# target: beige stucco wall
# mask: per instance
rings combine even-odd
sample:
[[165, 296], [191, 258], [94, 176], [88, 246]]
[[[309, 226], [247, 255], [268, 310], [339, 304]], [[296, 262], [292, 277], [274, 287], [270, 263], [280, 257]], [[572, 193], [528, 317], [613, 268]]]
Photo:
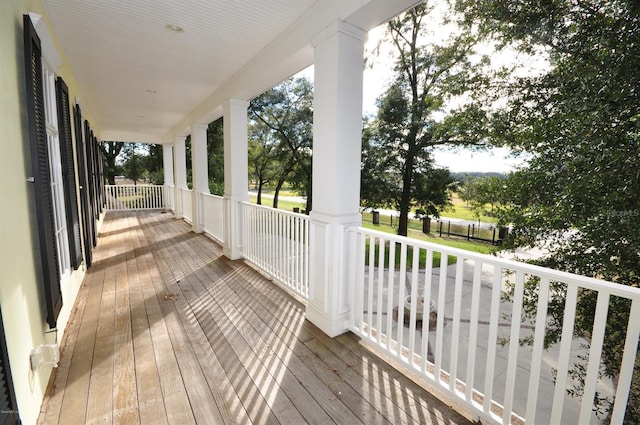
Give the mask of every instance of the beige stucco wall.
[[[52, 369], [45, 368], [34, 374], [29, 367], [29, 353], [40, 344], [60, 342], [84, 275], [84, 266], [70, 275], [63, 283], [63, 308], [59, 318], [57, 331], [50, 331], [46, 322], [44, 302], [39, 281], [37, 234], [32, 185], [25, 180], [31, 175], [26, 110], [23, 44], [23, 14], [34, 12], [46, 17], [46, 11], [40, 0], [1, 0], [0, 6], [0, 155], [0, 299], [9, 355], [20, 417], [25, 425], [35, 424]], [[71, 105], [76, 98], [82, 99], [77, 82], [64, 57], [63, 52], [59, 50], [64, 62], [57, 72], [69, 86]], [[89, 112], [88, 105], [83, 104], [83, 114]], [[49, 24], [49, 32], [56, 38]]]

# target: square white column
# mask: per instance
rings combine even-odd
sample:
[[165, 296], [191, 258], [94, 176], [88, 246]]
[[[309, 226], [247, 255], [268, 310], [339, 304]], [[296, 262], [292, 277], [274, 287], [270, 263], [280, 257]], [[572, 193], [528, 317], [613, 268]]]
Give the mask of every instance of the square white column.
[[[164, 195], [167, 202], [165, 202], [165, 209], [168, 211], [172, 209], [175, 204], [174, 194], [175, 190], [174, 175], [173, 144], [163, 144], [163, 163], [164, 181], [165, 193]], [[170, 201], [168, 198], [169, 194], [172, 198]]]
[[174, 207], [175, 211], [175, 216], [180, 219], [183, 217], [184, 207], [182, 204], [182, 200], [181, 189], [188, 189], [186, 167], [186, 154], [185, 137], [181, 136], [174, 138], [174, 165], [176, 190], [174, 191], [175, 195]]
[[311, 223], [310, 270], [310, 300], [306, 312], [307, 318], [331, 337], [347, 331], [350, 310], [348, 253], [349, 249], [346, 229], [350, 226], [359, 226], [362, 220], [359, 209], [362, 118], [362, 74], [364, 66], [364, 46], [366, 32], [345, 22], [337, 22], [314, 38], [314, 65], [313, 186], [313, 210], [310, 214]]
[[164, 181], [165, 186], [173, 186], [174, 184], [173, 151], [173, 144], [163, 144], [163, 161]]
[[195, 233], [202, 233], [204, 229], [204, 215], [202, 194], [209, 194], [208, 177], [207, 129], [207, 124], [195, 123], [191, 125], [191, 149], [193, 189], [192, 196], [192, 228]]
[[223, 104], [224, 114], [223, 120], [224, 132], [224, 174], [225, 192], [224, 197], [226, 206], [225, 211], [224, 255], [231, 259], [242, 259], [242, 220], [240, 203], [248, 201], [248, 152], [247, 129], [247, 111], [249, 103], [245, 100], [229, 99]]

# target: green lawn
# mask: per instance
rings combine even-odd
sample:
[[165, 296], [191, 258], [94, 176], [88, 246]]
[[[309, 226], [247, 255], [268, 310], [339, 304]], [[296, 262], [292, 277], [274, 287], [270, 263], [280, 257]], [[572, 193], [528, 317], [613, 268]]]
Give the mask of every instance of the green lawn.
[[[297, 191], [285, 187], [280, 190], [279, 195], [280, 196], [296, 197], [301, 196]], [[265, 194], [273, 195], [275, 193], [275, 189], [271, 188], [263, 188], [262, 193]]]
[[[468, 241], [460, 238], [438, 237], [434, 227], [431, 234], [423, 234], [420, 226], [420, 230], [414, 229], [413, 230], [411, 225], [407, 237], [420, 240], [447, 246], [484, 254], [489, 254], [496, 251], [496, 247], [487, 243], [472, 241]], [[397, 228], [385, 224], [375, 225], [368, 221], [363, 221], [363, 227], [370, 229], [392, 234], [397, 234]]]
[[[438, 244], [479, 253], [488, 254], [496, 251], [496, 247], [486, 243], [472, 241], [456, 238], [441, 237], [437, 236], [437, 231], [436, 226], [432, 226], [432, 231], [429, 235], [422, 233], [422, 224], [420, 220], [414, 219], [410, 219], [409, 224], [409, 237]], [[367, 212], [363, 214], [363, 227], [392, 234], [397, 234], [397, 216], [393, 217], [386, 215], [380, 215], [380, 225], [372, 225], [372, 212]], [[278, 205], [280, 210], [293, 211], [293, 207], [298, 207], [302, 211], [305, 207], [304, 203], [279, 199]], [[467, 208], [462, 205], [460, 207], [456, 207], [458, 218], [470, 217], [471, 220], [477, 220]], [[280, 191], [281, 196], [298, 196], [295, 192], [289, 191]], [[263, 198], [263, 205], [271, 207], [272, 203], [272, 198]], [[257, 196], [252, 193], [249, 197], [250, 202], [256, 203]], [[434, 254], [434, 265], [439, 265], [440, 258], [438, 253], [437, 258]], [[465, 204], [456, 198], [453, 204]], [[454, 217], [449, 211], [442, 215]], [[273, 190], [267, 190], [262, 193], [273, 193]], [[421, 257], [425, 256], [424, 251], [421, 251]], [[409, 252], [409, 260], [413, 257]], [[399, 266], [399, 258], [396, 258], [397, 263]], [[399, 257], [399, 252], [397, 252], [395, 257]], [[421, 265], [425, 259], [421, 258]], [[454, 259], [449, 259], [450, 264]], [[385, 261], [388, 263], [388, 257]]]
[[[468, 205], [463, 201], [454, 193], [452, 197], [453, 208], [441, 212], [442, 216], [446, 217], [469, 220], [472, 220], [477, 222], [478, 218]], [[497, 220], [493, 217], [482, 215], [480, 217], [481, 222], [486, 223], [491, 223], [496, 224]]]
[[[279, 198], [278, 203], [278, 209], [286, 210], [287, 211], [292, 212], [294, 207], [298, 207], [301, 211], [305, 209], [306, 203], [288, 201], [281, 198]], [[263, 197], [262, 201], [262, 205], [265, 206], [271, 207], [273, 203], [273, 198], [265, 198]], [[249, 196], [249, 202], [256, 204], [257, 200], [257, 195], [252, 192]], [[294, 194], [290, 196], [295, 196]]]

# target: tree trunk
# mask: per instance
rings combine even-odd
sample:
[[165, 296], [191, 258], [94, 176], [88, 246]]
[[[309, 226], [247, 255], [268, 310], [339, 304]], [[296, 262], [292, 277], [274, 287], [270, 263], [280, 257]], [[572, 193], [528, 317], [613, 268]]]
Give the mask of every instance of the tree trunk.
[[306, 194], [307, 198], [305, 214], [309, 215], [312, 210], [312, 192], [313, 194], [312, 185], [312, 174], [311, 172], [308, 176], [308, 190]]
[[262, 205], [262, 192], [264, 183], [261, 181], [260, 180], [257, 186], [258, 187], [257, 196], [257, 202], [255, 202], [259, 205]]
[[[397, 234], [401, 236], [408, 236], [408, 226], [409, 212], [411, 205], [411, 189], [413, 177], [414, 157], [412, 153], [408, 151], [403, 173], [403, 184], [401, 197], [399, 205], [399, 212], [400, 214]], [[412, 145], [409, 140], [410, 146]], [[415, 144], [414, 140], [413, 144]]]
[[273, 202], [272, 207], [277, 210], [278, 206], [279, 192], [284, 184], [285, 180], [284, 178], [279, 178], [275, 188]]

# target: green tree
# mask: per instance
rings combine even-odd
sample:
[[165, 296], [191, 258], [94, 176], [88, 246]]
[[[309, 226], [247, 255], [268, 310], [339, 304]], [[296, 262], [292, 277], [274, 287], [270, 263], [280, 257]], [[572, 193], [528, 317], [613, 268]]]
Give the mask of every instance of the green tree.
[[[440, 210], [449, 204], [447, 190], [453, 180], [447, 173], [435, 167], [431, 155], [433, 147], [443, 145], [481, 145], [482, 141], [481, 131], [470, 131], [472, 125], [478, 130], [483, 119], [482, 110], [471, 101], [455, 112], [448, 111], [447, 107], [453, 98], [468, 93], [470, 88], [483, 81], [481, 71], [486, 60], [474, 52], [475, 39], [467, 33], [454, 34], [442, 41], [428, 34], [437, 22], [433, 5], [425, 2], [389, 22], [387, 26], [387, 39], [393, 46], [395, 54], [394, 79], [378, 101], [378, 113], [370, 128], [365, 131], [366, 149], [365, 161], [374, 161], [363, 170], [362, 183], [365, 199], [397, 208], [400, 213], [398, 234], [407, 236], [409, 213], [414, 206], [422, 214], [438, 216]], [[373, 183], [383, 192], [373, 193], [366, 185]], [[481, 58], [474, 62], [470, 61], [474, 55]], [[375, 178], [371, 173], [380, 173]]]
[[398, 187], [399, 182], [391, 178], [396, 174], [387, 171], [384, 164], [389, 159], [386, 155], [386, 151], [379, 146], [378, 142], [374, 138], [374, 126], [365, 118], [363, 129], [361, 160], [361, 179], [360, 204], [363, 209], [374, 208], [389, 206], [395, 207], [390, 201], [388, 195], [394, 187]]
[[504, 178], [494, 176], [489, 177], [481, 177], [471, 178], [465, 181], [465, 185], [468, 191], [465, 196], [472, 211], [480, 223], [481, 216], [495, 216], [497, 213], [497, 209], [502, 198], [502, 193], [504, 189]]
[[109, 185], [115, 185], [115, 176], [119, 175], [121, 172], [120, 166], [117, 163], [117, 159], [125, 143], [119, 142], [104, 142], [100, 145], [104, 161], [104, 173]]
[[466, 174], [463, 179], [458, 186], [456, 192], [459, 198], [466, 203], [468, 208], [473, 197], [475, 178]]
[[146, 146], [147, 155], [144, 159], [144, 167], [148, 176], [150, 183], [160, 185], [164, 184], [163, 152], [162, 145], [156, 144], [150, 144]]
[[207, 132], [208, 173], [209, 183], [209, 189], [212, 194], [220, 196], [224, 195], [224, 145], [223, 122], [223, 118], [219, 118], [208, 125]]
[[145, 157], [142, 152], [144, 144], [127, 142], [124, 145], [121, 152], [122, 156], [122, 167], [124, 175], [127, 179], [133, 180], [135, 186], [137, 182], [142, 179], [145, 171], [145, 165], [144, 167]]
[[[543, 265], [636, 287], [640, 286], [640, 123], [640, 18], [640, 5], [637, 1], [615, 0], [565, 0], [534, 2], [519, 0], [465, 0], [457, 3], [466, 15], [466, 24], [477, 26], [488, 37], [493, 37], [502, 45], [545, 56], [550, 64], [547, 72], [503, 81], [500, 93], [507, 105], [495, 113], [491, 130], [493, 140], [523, 151], [529, 155], [529, 166], [509, 176], [501, 215], [502, 223], [513, 223], [513, 230], [507, 242], [511, 247], [544, 245], [550, 248], [550, 254], [538, 262]], [[629, 302], [612, 297], [603, 352], [604, 374], [616, 380], [625, 336], [618, 328], [629, 319]], [[581, 291], [578, 302], [575, 335], [589, 339], [593, 324], [595, 296], [594, 291]], [[556, 343], [561, 332], [564, 298], [564, 291], [555, 291], [549, 313], [553, 317], [546, 330], [546, 344]], [[640, 362], [637, 358], [625, 423], [640, 423]], [[579, 381], [584, 372], [579, 364], [573, 372]], [[569, 391], [580, 394], [579, 386]], [[535, 302], [535, 293], [528, 301]]]
[[288, 178], [292, 186], [305, 196], [307, 201], [306, 212], [310, 211], [312, 207], [311, 183], [312, 179], [311, 158], [313, 133], [312, 129], [313, 119], [313, 85], [307, 78], [293, 78], [285, 81], [252, 100], [249, 109], [252, 120], [252, 126], [264, 140], [263, 146], [268, 141], [274, 140], [272, 154], [274, 161], [273, 165], [278, 171], [276, 178], [276, 190], [274, 194], [274, 207], [277, 207], [278, 193]]
[[185, 137], [185, 166], [186, 170], [187, 186], [189, 189], [193, 189], [193, 176], [192, 159], [191, 138], [190, 134]]
[[274, 155], [275, 145], [268, 137], [259, 137], [263, 134], [259, 132], [254, 128], [250, 132], [252, 135], [248, 142], [248, 160], [251, 174], [253, 175], [253, 179], [257, 188], [257, 204], [262, 204], [262, 194], [264, 187], [272, 181], [276, 176], [277, 169], [274, 165], [276, 159]]

